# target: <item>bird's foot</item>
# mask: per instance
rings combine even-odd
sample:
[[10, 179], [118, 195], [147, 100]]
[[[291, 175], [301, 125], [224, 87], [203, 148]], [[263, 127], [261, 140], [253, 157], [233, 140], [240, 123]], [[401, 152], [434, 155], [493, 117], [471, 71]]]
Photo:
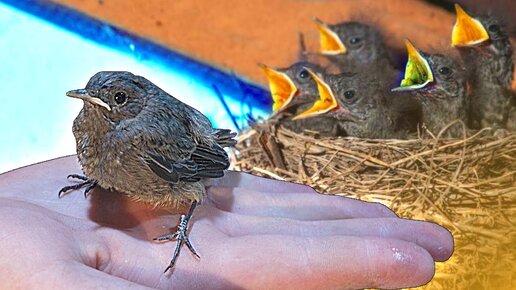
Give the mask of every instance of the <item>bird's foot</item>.
[[88, 194], [92, 189], [96, 187], [97, 183], [98, 182], [90, 180], [86, 177], [81, 175], [73, 174], [71, 174], [66, 177], [68, 178], [73, 178], [78, 179], [83, 181], [83, 182], [73, 185], [63, 187], [58, 193], [58, 197], [61, 197], [62, 194], [70, 190], [76, 190], [86, 186], [84, 193], [85, 198], [86, 198]]
[[190, 242], [187, 232], [188, 230], [188, 224], [192, 215], [193, 211], [196, 206], [197, 202], [193, 202], [188, 215], [181, 215], [180, 222], [177, 229], [176, 233], [171, 233], [161, 236], [154, 238], [155, 241], [168, 241], [176, 239], [177, 241], [176, 247], [171, 261], [164, 271], [164, 273], [173, 268], [179, 255], [183, 242], [187, 246], [191, 253], [198, 259], [200, 259], [200, 257]]

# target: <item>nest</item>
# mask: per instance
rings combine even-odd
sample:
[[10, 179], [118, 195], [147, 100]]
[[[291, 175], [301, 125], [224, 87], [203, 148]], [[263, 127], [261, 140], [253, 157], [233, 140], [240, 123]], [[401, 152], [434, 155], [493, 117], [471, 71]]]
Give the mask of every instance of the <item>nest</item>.
[[379, 202], [388, 206], [401, 217], [435, 222], [446, 227], [453, 233], [455, 240], [455, 254], [446, 262], [437, 264], [435, 277], [427, 287], [434, 289], [509, 288], [516, 280], [516, 201], [516, 133], [503, 137], [484, 137], [481, 131], [472, 136], [461, 139], [443, 139], [438, 136], [428, 139], [400, 140], [372, 140], [352, 138], [320, 138], [316, 135], [294, 133], [269, 122], [258, 124], [240, 136], [232, 155], [236, 169], [271, 178], [310, 185], [321, 193], [342, 195], [368, 201]]

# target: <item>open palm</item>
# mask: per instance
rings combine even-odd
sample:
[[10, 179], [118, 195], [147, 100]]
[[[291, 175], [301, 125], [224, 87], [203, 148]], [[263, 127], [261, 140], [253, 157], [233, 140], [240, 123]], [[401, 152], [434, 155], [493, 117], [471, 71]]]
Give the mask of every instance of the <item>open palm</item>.
[[200, 261], [184, 248], [172, 272], [163, 273], [171, 258], [176, 243], [155, 243], [152, 238], [168, 232], [178, 223], [179, 215], [172, 209], [156, 209], [131, 201], [121, 194], [96, 188], [86, 200], [81, 192], [71, 192], [59, 199], [57, 193], [61, 187], [71, 184], [65, 177], [71, 173], [81, 173], [75, 155], [41, 163], [0, 175], [0, 288], [77, 289], [125, 289], [166, 288], [211, 289], [245, 288], [252, 289], [308, 289], [376, 287], [395, 288], [421, 285], [429, 281], [434, 274], [434, 262], [448, 259], [453, 250], [453, 239], [448, 231], [435, 224], [398, 218], [384, 206], [341, 197], [317, 194], [311, 188], [297, 184], [274, 181], [239, 172], [228, 172], [224, 178], [212, 181], [208, 189], [208, 199], [195, 210], [190, 227], [190, 239], [200, 256]]

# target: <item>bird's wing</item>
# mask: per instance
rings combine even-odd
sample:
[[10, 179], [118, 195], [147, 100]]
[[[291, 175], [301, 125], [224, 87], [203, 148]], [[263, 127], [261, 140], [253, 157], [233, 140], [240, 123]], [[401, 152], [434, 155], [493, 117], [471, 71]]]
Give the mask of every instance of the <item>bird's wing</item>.
[[145, 139], [151, 142], [145, 142], [144, 158], [150, 169], [161, 178], [170, 183], [176, 183], [180, 181], [189, 182], [194, 182], [198, 181], [202, 178], [215, 178], [224, 176], [223, 170], [229, 168], [229, 159], [226, 152], [215, 140], [210, 143], [203, 143], [194, 140], [203, 140], [206, 138], [194, 138], [189, 130], [176, 121], [172, 119], [164, 126], [154, 126], [145, 132]]

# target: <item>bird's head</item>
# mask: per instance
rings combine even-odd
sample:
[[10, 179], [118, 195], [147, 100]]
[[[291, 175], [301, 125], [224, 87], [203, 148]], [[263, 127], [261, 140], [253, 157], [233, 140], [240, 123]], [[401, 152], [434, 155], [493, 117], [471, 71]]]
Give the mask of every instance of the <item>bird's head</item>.
[[139, 114], [145, 105], [149, 92], [149, 88], [153, 87], [149, 81], [142, 77], [134, 75], [128, 72], [102, 71], [94, 75], [89, 81], [84, 89], [73, 90], [66, 93], [67, 96], [84, 100], [84, 112], [93, 118], [97, 116], [110, 122], [117, 123], [123, 120], [133, 118]]
[[479, 48], [486, 47], [491, 48], [493, 53], [503, 52], [510, 46], [509, 37], [502, 23], [491, 16], [487, 15], [483, 15], [474, 17], [470, 15], [459, 5], [455, 3], [456, 17], [456, 22], [452, 31], [452, 46], [461, 48], [462, 47]]
[[434, 73], [435, 82], [431, 89], [444, 91], [444, 94], [438, 94], [436, 95], [450, 97], [463, 97], [466, 93], [466, 74], [461, 64], [451, 57], [441, 54], [432, 54], [427, 56], [427, 59], [431, 69]]
[[373, 63], [377, 60], [384, 57], [386, 54], [384, 42], [380, 32], [373, 27], [367, 24], [352, 21], [348, 22], [344, 22], [333, 25], [325, 23], [315, 17], [314, 22], [316, 23], [320, 36], [320, 53], [327, 55], [337, 55], [342, 59], [354, 63], [368, 64]]
[[310, 101], [317, 93], [317, 85], [310, 75], [306, 68], [319, 72], [323, 69], [318, 65], [305, 62], [298, 62], [286, 68], [274, 69], [268, 67], [262, 64], [260, 66], [268, 79], [270, 91], [273, 99], [273, 112], [277, 113], [285, 110], [290, 107], [304, 104]]
[[[415, 91], [424, 96], [441, 97], [455, 97], [463, 95], [466, 85], [465, 73], [461, 65], [452, 58], [441, 54], [427, 54], [419, 50], [408, 40], [405, 41], [408, 54], [408, 59], [405, 71], [404, 77], [399, 87], [393, 89], [393, 91]], [[439, 91], [444, 92], [444, 94], [432, 92]]]
[[363, 86], [357, 86], [357, 78], [355, 74], [346, 73], [338, 75], [320, 75], [307, 69], [311, 76], [317, 84], [318, 94], [319, 97], [309, 109], [297, 115], [292, 119], [296, 120], [320, 116], [327, 116], [336, 118], [340, 120], [351, 121], [355, 121], [359, 114], [359, 112], [355, 109], [360, 108], [359, 104], [363, 102], [360, 92]]

